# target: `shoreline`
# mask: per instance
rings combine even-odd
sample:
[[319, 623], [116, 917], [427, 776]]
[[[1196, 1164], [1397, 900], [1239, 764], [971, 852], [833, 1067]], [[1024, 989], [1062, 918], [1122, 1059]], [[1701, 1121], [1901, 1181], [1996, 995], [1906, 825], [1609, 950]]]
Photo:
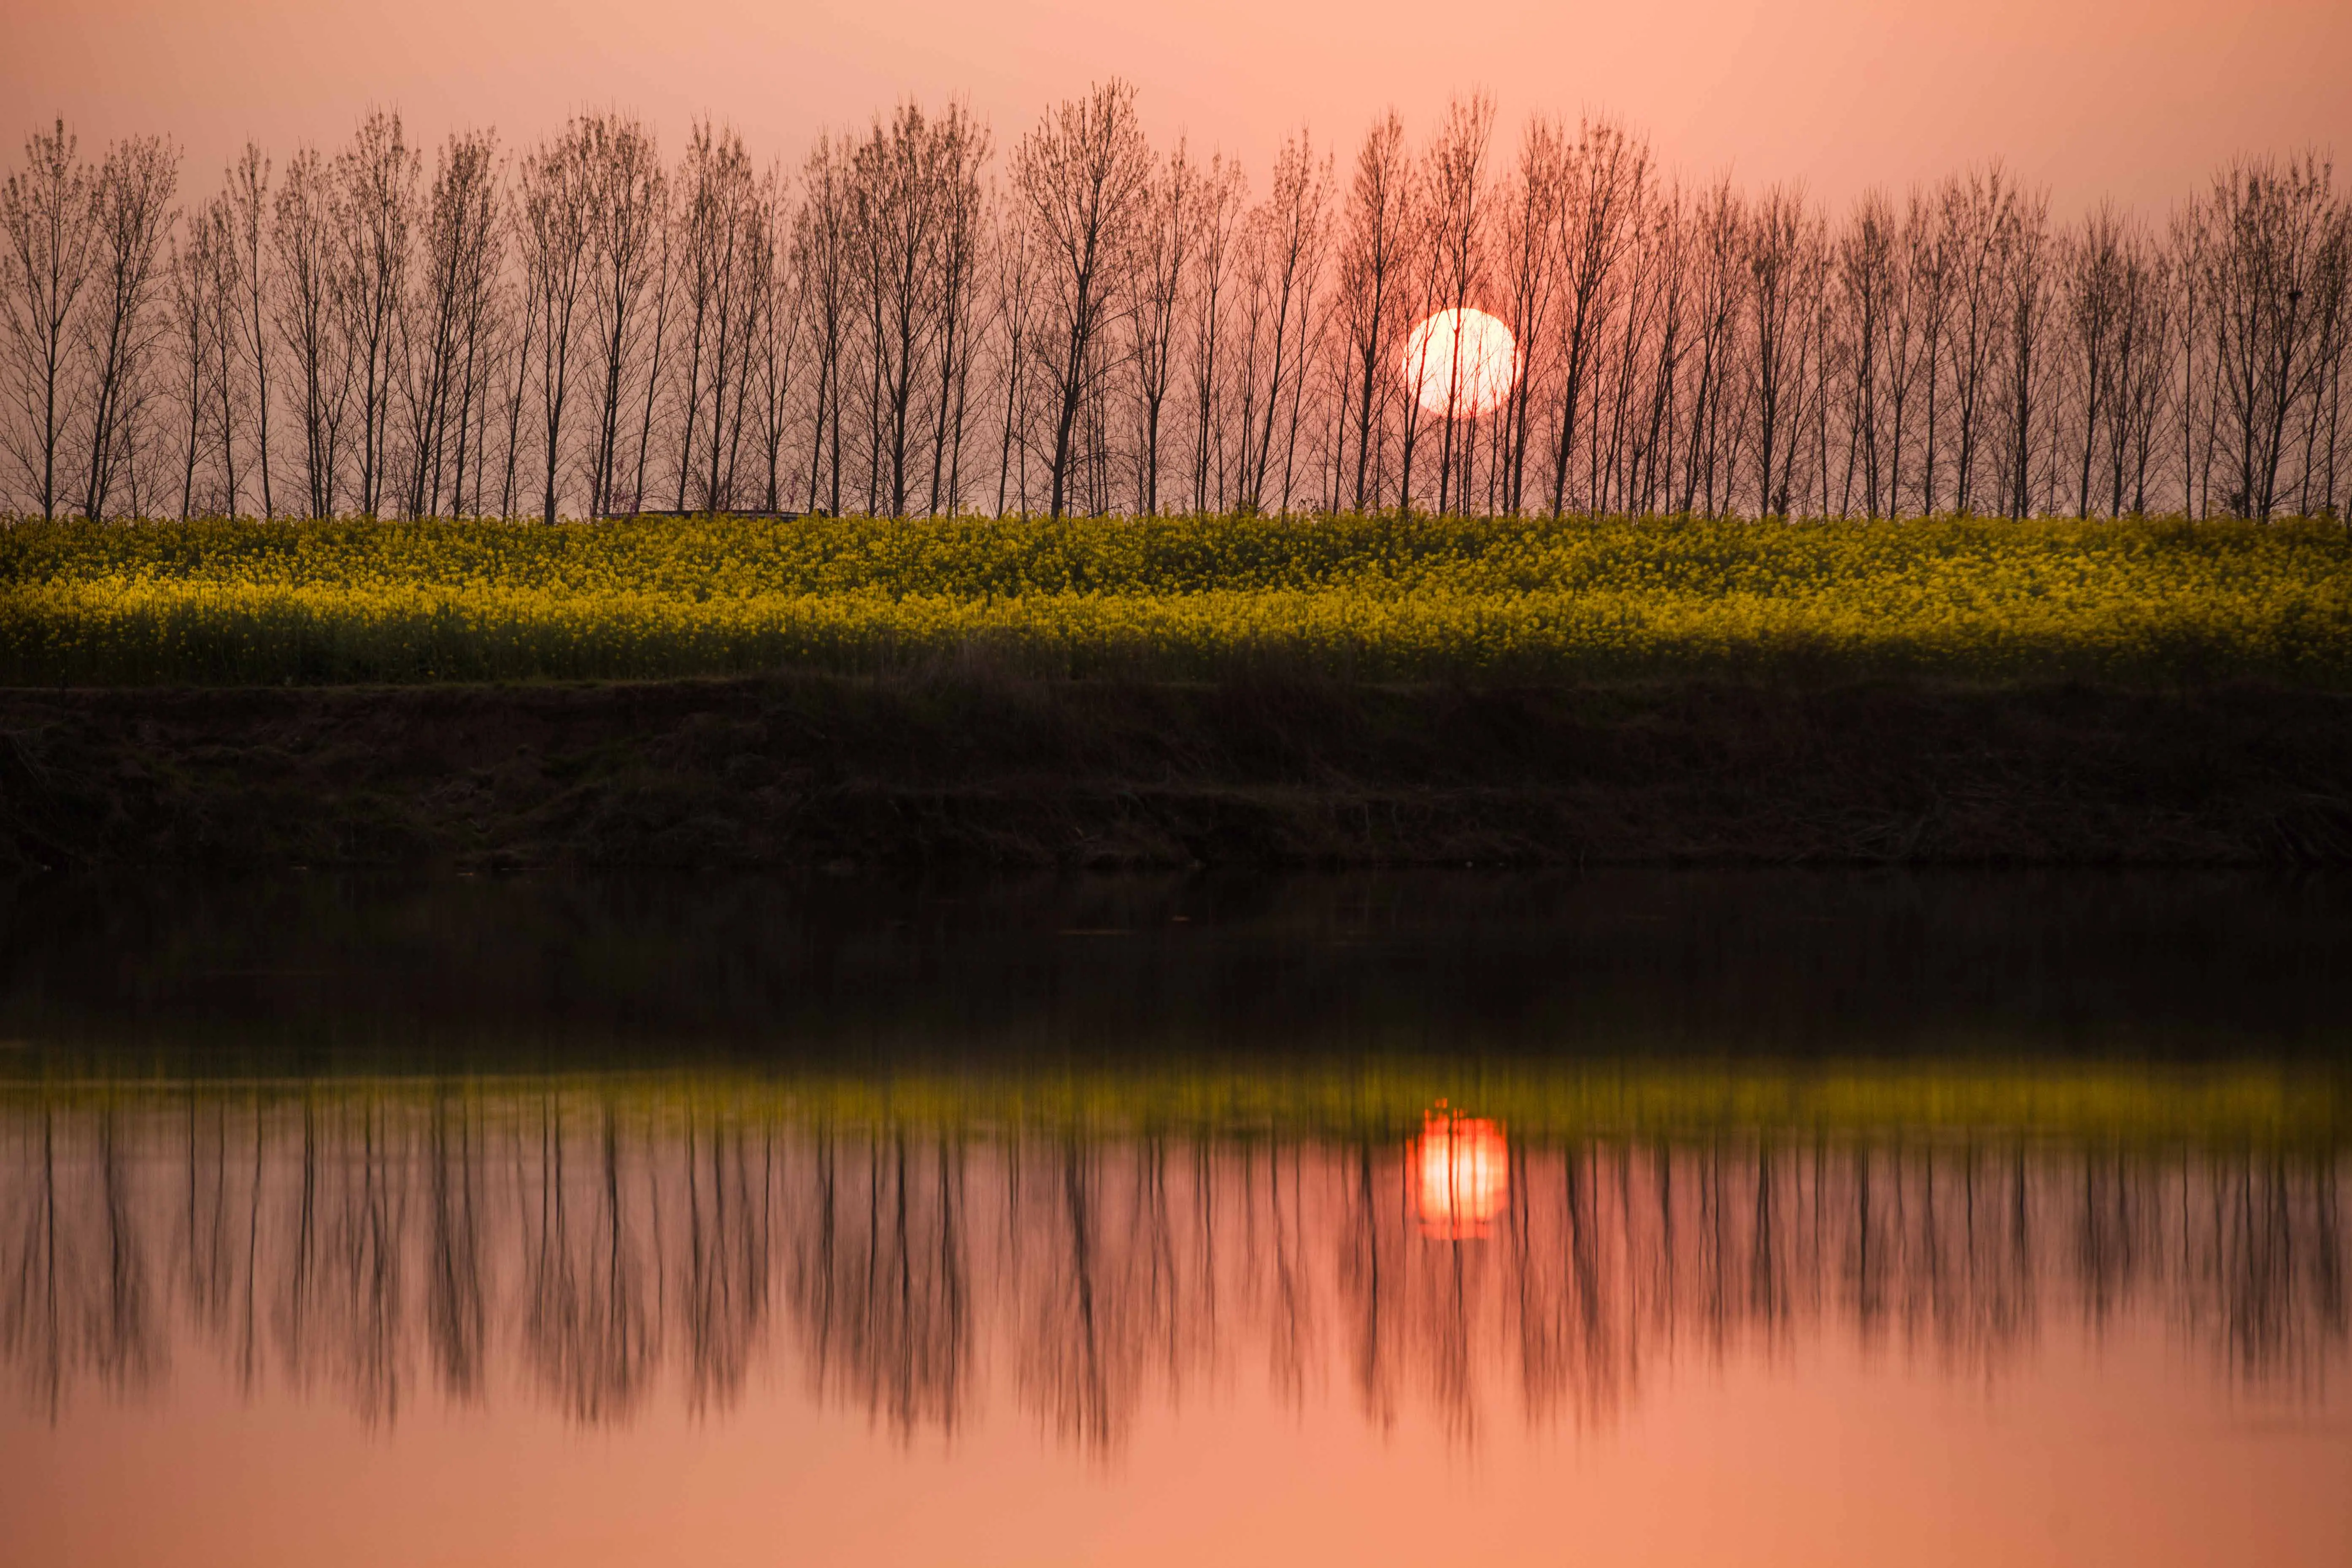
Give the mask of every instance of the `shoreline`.
[[374, 687], [0, 689], [0, 869], [86, 867], [740, 867], [785, 869], [1636, 865], [2320, 865], [2352, 863], [2352, 694], [2251, 683], [2158, 690], [2061, 683], [1974, 688], [1890, 679], [1818, 687], [1702, 681], [1485, 689], [1272, 679], [1216, 684], [1037, 679], [986, 674], [895, 677], [803, 675], [646, 682]]

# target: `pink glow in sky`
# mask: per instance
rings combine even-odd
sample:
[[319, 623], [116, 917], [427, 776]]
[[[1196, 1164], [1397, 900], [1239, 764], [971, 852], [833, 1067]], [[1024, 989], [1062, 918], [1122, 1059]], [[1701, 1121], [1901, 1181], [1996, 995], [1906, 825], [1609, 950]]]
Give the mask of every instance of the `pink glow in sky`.
[[673, 148], [692, 116], [707, 109], [736, 121], [762, 153], [794, 157], [820, 127], [863, 120], [898, 97], [966, 96], [1008, 142], [1051, 100], [1114, 73], [1135, 80], [1154, 133], [1234, 150], [1261, 168], [1282, 136], [1301, 123], [1347, 152], [1375, 111], [1393, 102], [1418, 133], [1458, 89], [1492, 91], [1507, 129], [1530, 111], [1612, 110], [1649, 134], [1666, 164], [1698, 175], [1727, 169], [1749, 185], [1796, 178], [1832, 201], [1999, 155], [2069, 211], [2102, 195], [2160, 209], [2234, 152], [2352, 147], [2352, 5], [2335, 0], [1992, 0], [1929, 5], [1891, 0], [1458, 0], [1440, 5], [1377, 0], [417, 0], [393, 6], [244, 0], [0, 0], [0, 100], [12, 110], [8, 163], [33, 123], [62, 112], [89, 142], [129, 132], [171, 132], [188, 149], [193, 173], [215, 167], [249, 133], [278, 152], [302, 139], [339, 140], [371, 101], [398, 106], [425, 142], [458, 125], [494, 124], [510, 142], [533, 138], [580, 105], [617, 105], [646, 115]]

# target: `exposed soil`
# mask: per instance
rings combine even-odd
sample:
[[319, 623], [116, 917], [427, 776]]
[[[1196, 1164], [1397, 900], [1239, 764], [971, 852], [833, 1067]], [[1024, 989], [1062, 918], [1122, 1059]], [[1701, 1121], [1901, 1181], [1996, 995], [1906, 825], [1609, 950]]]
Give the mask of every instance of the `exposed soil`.
[[2352, 861], [2352, 695], [2247, 687], [2155, 693], [2066, 686], [1969, 689], [1892, 682], [1806, 689], [1715, 684], [1506, 689], [1280, 683], [1214, 686], [965, 679], [867, 679], [811, 676], [719, 681], [463, 687], [0, 690], [0, 865], [860, 866], [1751, 862], [1957, 863], [2312, 863]]

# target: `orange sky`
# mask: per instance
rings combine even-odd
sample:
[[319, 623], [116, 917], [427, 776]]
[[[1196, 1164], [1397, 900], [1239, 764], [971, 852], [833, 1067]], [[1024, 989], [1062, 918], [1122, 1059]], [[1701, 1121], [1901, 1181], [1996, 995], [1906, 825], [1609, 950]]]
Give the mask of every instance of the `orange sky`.
[[1612, 109], [1649, 132], [1669, 163], [1696, 174], [1728, 167], [1748, 184], [1799, 177], [1832, 200], [1999, 153], [2071, 210], [2103, 193], [2159, 208], [2231, 152], [2327, 145], [2352, 153], [2352, 5], [2337, 0], [2000, 0], [1935, 5], [1874, 0], [408, 0], [397, 5], [293, 4], [293, 0], [0, 0], [0, 100], [10, 107], [9, 148], [37, 120], [62, 111], [90, 141], [128, 131], [169, 131], [206, 170], [248, 132], [278, 149], [300, 138], [337, 139], [369, 100], [397, 104], [428, 139], [457, 124], [490, 122], [512, 139], [534, 135], [579, 104], [616, 102], [647, 115], [673, 144], [692, 113], [708, 107], [734, 119], [763, 151], [794, 154], [819, 125], [864, 117], [898, 95], [966, 94], [1008, 141], [1050, 100], [1113, 72], [1136, 80], [1153, 129], [1239, 150], [1260, 165], [1284, 131], [1300, 121], [1347, 147], [1390, 101], [1423, 129], [1455, 89], [1489, 88], [1509, 120], [1534, 110]]

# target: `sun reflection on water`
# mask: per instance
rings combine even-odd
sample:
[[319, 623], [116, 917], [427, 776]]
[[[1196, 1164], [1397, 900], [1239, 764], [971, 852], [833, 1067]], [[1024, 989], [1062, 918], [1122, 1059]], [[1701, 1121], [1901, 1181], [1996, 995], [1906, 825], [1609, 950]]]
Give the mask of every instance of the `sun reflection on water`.
[[1501, 1126], [1493, 1121], [1462, 1115], [1441, 1100], [1424, 1115], [1423, 1129], [1412, 1152], [1411, 1163], [1418, 1176], [1418, 1215], [1423, 1235], [1433, 1239], [1457, 1241], [1485, 1239], [1507, 1197], [1507, 1148]]

